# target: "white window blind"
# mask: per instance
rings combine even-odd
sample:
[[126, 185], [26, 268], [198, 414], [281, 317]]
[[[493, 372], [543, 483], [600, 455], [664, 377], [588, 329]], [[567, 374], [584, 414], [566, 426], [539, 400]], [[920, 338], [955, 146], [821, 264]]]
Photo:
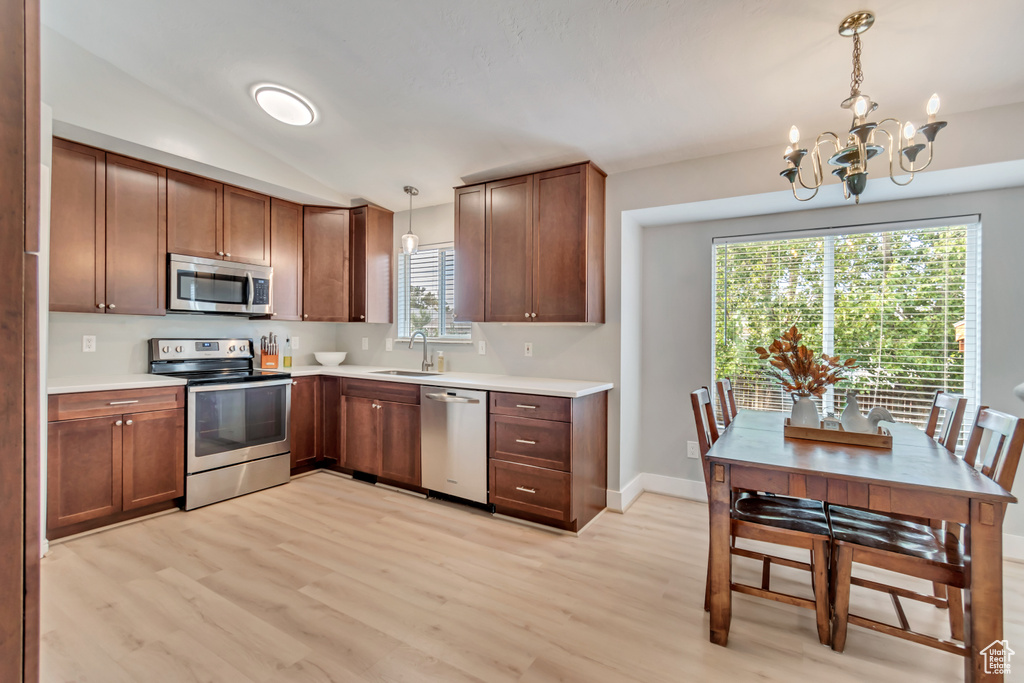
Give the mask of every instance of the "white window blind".
[[818, 403], [823, 412], [838, 414], [845, 406], [845, 389], [855, 388], [863, 411], [879, 405], [888, 409], [897, 420], [924, 426], [935, 390], [964, 394], [969, 399], [964, 434], [978, 406], [980, 368], [978, 364], [980, 317], [980, 224], [974, 223], [936, 225], [934, 220], [919, 227], [837, 229], [716, 241], [714, 245], [714, 377], [731, 377], [739, 407], [760, 410], [789, 410], [792, 400], [765, 374], [766, 365], [752, 349], [766, 345], [795, 323], [804, 336], [802, 342], [819, 353], [856, 358], [858, 367], [851, 379], [830, 390]]
[[421, 329], [431, 338], [458, 340], [471, 340], [471, 323], [454, 321], [453, 314], [455, 303], [455, 264], [453, 244], [428, 246], [411, 255], [400, 252], [398, 256], [398, 312], [399, 338], [408, 339], [413, 332]]

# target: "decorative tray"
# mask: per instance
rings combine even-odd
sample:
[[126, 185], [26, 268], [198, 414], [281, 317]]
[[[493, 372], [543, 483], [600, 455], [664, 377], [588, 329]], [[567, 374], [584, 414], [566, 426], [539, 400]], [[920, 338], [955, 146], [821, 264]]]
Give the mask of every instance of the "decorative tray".
[[892, 449], [892, 437], [889, 431], [879, 426], [876, 433], [850, 432], [844, 430], [841, 424], [834, 423], [836, 428], [827, 428], [799, 427], [790, 424], [790, 419], [786, 417], [784, 429], [784, 437], [791, 438], [846, 444], [884, 449]]

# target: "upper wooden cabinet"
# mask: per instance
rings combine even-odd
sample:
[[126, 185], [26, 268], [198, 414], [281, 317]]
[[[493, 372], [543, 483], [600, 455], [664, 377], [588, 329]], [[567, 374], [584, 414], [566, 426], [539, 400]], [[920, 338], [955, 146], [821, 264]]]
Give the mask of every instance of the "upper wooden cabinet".
[[393, 246], [394, 242], [393, 213], [382, 208], [371, 206], [351, 208], [351, 283], [350, 322], [392, 323]]
[[303, 320], [335, 322], [350, 322], [350, 218], [348, 209], [306, 206], [303, 211], [303, 285], [302, 290]]
[[303, 311], [302, 297], [303, 247], [302, 225], [303, 221], [302, 206], [274, 198], [271, 202], [271, 265], [274, 269], [273, 278], [273, 304], [274, 318], [278, 320], [301, 320]]
[[455, 189], [456, 313], [457, 320], [496, 322], [604, 322], [604, 173], [590, 162], [583, 164]]
[[55, 138], [53, 145], [50, 274], [50, 309], [56, 311], [151, 315], [164, 315], [166, 303], [166, 172], [164, 168]]
[[167, 210], [168, 218], [167, 251], [171, 253], [260, 265], [271, 265], [271, 197], [177, 171], [169, 170]]

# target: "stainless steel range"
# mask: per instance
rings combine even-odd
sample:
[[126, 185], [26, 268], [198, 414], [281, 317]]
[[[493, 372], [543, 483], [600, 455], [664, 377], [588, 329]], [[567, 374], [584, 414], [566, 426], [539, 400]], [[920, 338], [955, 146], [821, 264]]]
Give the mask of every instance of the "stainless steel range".
[[191, 509], [288, 482], [290, 477], [290, 437], [289, 430], [291, 379], [288, 373], [253, 368], [254, 349], [251, 339], [150, 339], [151, 373], [187, 379], [186, 434], [186, 511]]

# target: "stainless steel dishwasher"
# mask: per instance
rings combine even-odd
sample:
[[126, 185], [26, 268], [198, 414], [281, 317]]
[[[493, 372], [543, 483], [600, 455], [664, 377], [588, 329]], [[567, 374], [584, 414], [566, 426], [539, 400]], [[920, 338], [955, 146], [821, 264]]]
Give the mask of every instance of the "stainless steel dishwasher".
[[432, 386], [421, 386], [421, 483], [424, 488], [483, 504], [487, 504], [488, 486], [487, 420], [488, 416], [487, 392]]

